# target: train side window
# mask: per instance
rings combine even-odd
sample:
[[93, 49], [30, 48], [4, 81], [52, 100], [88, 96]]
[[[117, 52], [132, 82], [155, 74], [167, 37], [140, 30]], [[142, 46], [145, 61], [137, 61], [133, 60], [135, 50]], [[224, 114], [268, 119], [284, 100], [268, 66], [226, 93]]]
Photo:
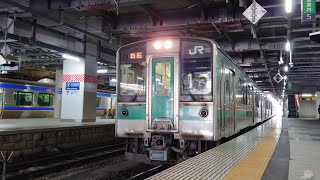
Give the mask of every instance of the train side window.
[[20, 106], [29, 106], [33, 105], [33, 93], [31, 92], [25, 92], [15, 91], [14, 93], [14, 97], [15, 105]]
[[96, 107], [101, 107], [101, 97], [96, 97]]
[[250, 86], [246, 86], [246, 105], [249, 105], [247, 106], [252, 105], [253, 105], [253, 88]]
[[237, 90], [236, 99], [236, 103], [239, 107], [240, 106], [245, 104], [245, 90], [243, 84], [244, 86], [244, 81], [240, 79], [239, 79], [237, 83]]
[[53, 106], [53, 99], [54, 95], [53, 94], [43, 93], [39, 93], [38, 96], [38, 106]]

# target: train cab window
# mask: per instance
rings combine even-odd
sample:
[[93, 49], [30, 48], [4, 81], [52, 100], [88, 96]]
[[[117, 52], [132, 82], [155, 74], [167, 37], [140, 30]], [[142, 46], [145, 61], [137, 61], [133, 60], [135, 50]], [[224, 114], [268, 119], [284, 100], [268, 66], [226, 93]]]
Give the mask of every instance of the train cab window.
[[101, 97], [96, 97], [96, 107], [101, 107]]
[[142, 62], [138, 63], [129, 63], [121, 64], [120, 67], [120, 97], [121, 101], [134, 101], [139, 100], [138, 96], [145, 96], [146, 92], [145, 93], [146, 87], [145, 89], [146, 77], [146, 62]]
[[53, 106], [53, 99], [54, 95], [53, 94], [45, 93], [39, 93], [38, 96], [38, 106]]
[[156, 87], [155, 95], [158, 96], [170, 96], [171, 86], [171, 64], [168, 62], [160, 62], [162, 63], [157, 63], [155, 68], [156, 72], [156, 84], [155, 89]]
[[147, 80], [146, 71], [147, 66], [146, 59], [146, 52], [147, 46], [145, 41], [140, 43], [135, 43], [131, 45], [124, 47], [119, 50], [118, 58], [118, 62], [119, 66], [117, 74], [118, 74], [117, 81], [118, 87], [118, 102], [146, 102], [146, 84]]
[[29, 106], [33, 105], [33, 93], [31, 92], [25, 92], [15, 91], [14, 93], [14, 97], [15, 105], [20, 106]]
[[[212, 49], [211, 45], [207, 42], [197, 41], [193, 41], [187, 40], [189, 41], [182, 41], [181, 44], [181, 87], [181, 96], [180, 101], [208, 101], [212, 100], [212, 57]], [[195, 50], [194, 47], [201, 47], [201, 51]]]

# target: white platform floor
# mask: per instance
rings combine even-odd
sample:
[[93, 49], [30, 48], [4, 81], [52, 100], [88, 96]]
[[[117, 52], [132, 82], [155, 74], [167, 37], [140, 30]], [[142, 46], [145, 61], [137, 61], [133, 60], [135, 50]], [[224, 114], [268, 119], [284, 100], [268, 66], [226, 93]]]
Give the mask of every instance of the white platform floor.
[[0, 119], [0, 133], [7, 132], [17, 131], [22, 130], [34, 130], [41, 129], [58, 128], [67, 127], [88, 126], [97, 125], [110, 124], [114, 124], [115, 120], [113, 119], [102, 119], [98, 118], [93, 122], [82, 122], [70, 120], [63, 120], [51, 118], [28, 118], [26, 119]]
[[320, 120], [300, 119], [288, 119], [288, 130], [290, 146], [289, 176], [288, 179], [292, 180], [305, 179], [311, 179], [313, 180], [320, 179]]

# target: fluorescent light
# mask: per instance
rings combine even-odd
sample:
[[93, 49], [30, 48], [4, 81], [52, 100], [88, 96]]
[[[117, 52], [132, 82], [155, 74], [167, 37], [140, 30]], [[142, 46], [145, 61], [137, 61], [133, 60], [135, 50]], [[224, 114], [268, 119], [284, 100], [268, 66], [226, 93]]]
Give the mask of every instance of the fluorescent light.
[[258, 83], [264, 82], [262, 81], [255, 81]]
[[137, 79], [142, 80], [144, 79], [141, 77], [137, 77]]
[[103, 73], [107, 73], [109, 71], [106, 69], [99, 69], [98, 68], [97, 73], [102, 74]]
[[285, 0], [285, 9], [287, 13], [291, 13], [292, 11], [292, 0]]
[[287, 76], [282, 77], [285, 79], [283, 80], [287, 80]]
[[305, 97], [312, 97], [312, 94], [303, 94], [300, 96]]
[[286, 51], [290, 51], [291, 50], [291, 46], [289, 41], [287, 41], [285, 45], [285, 47]]
[[109, 80], [112, 82], [117, 82], [117, 80], [113, 78], [114, 79]]
[[284, 66], [284, 71], [287, 72], [288, 72], [289, 69], [287, 65]]
[[75, 61], [80, 61], [80, 58], [78, 57], [67, 54], [62, 54], [62, 57], [65, 59]]

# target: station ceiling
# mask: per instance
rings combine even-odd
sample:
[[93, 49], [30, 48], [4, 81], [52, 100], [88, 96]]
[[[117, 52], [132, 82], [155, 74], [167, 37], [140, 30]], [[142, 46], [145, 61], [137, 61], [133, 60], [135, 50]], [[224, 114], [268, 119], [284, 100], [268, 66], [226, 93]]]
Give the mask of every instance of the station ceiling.
[[[115, 52], [119, 46], [138, 40], [166, 36], [195, 36], [212, 38], [248, 73], [251, 78], [255, 80], [263, 90], [282, 95], [285, 80], [278, 83], [272, 79], [278, 73], [287, 77], [286, 93], [301, 93], [305, 92], [312, 93], [320, 89], [320, 62], [318, 57], [320, 53], [320, 45], [310, 40], [309, 33], [319, 31], [319, 14], [315, 23], [301, 24], [301, 8], [300, 1], [294, 1], [292, 13], [286, 13], [284, 0], [255, 0], [268, 11], [255, 26], [241, 14], [253, 2], [248, 0], [128, 0], [0, 0], [0, 24], [3, 30], [0, 39], [1, 48], [5, 42], [16, 57], [21, 58], [21, 71], [11, 72], [0, 76], [23, 79], [36, 80], [46, 77], [54, 78], [55, 69], [61, 67], [63, 60], [61, 53], [68, 53], [82, 56], [86, 53], [97, 56], [99, 68], [110, 68], [110, 76], [114, 76], [115, 62]], [[292, 61], [293, 65], [288, 72], [284, 72], [284, 66], [290, 63], [290, 54], [285, 49], [285, 44], [289, 41], [292, 45]], [[7, 39], [4, 32], [10, 21], [14, 21], [13, 26], [8, 30]], [[279, 65], [280, 56], [282, 56], [284, 64]]]

